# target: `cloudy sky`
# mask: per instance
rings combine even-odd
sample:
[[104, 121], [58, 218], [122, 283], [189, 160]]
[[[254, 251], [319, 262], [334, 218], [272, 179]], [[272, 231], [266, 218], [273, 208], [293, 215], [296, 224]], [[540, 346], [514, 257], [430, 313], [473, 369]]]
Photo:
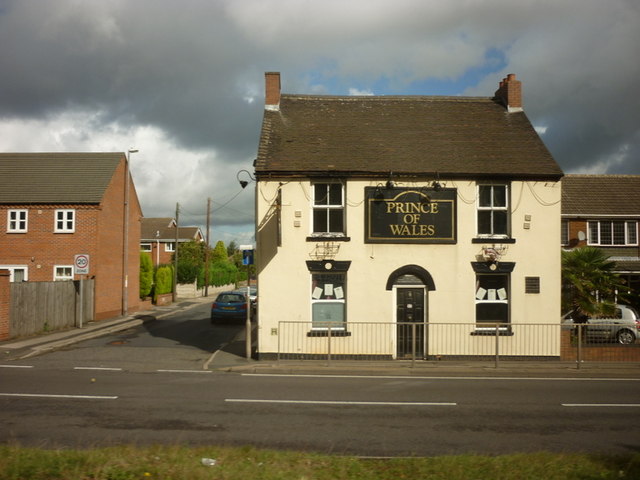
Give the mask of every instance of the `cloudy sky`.
[[241, 189], [235, 177], [242, 168], [251, 171], [256, 153], [264, 99], [264, 71], [280, 71], [285, 93], [465, 95], [492, 96], [501, 78], [512, 72], [523, 82], [524, 109], [557, 161], [566, 173], [640, 174], [640, 0], [93, 0], [0, 0], [0, 152], [140, 150], [132, 156], [132, 171], [145, 216], [173, 216], [179, 202], [181, 225], [205, 225], [207, 197], [212, 199], [212, 241], [252, 243], [253, 188]]

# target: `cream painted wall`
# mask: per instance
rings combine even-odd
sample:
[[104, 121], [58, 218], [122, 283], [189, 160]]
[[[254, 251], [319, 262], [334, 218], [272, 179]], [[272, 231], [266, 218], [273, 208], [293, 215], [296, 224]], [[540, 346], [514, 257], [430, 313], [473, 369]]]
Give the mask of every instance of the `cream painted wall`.
[[[428, 293], [428, 318], [430, 323], [473, 323], [475, 319], [475, 273], [471, 266], [484, 247], [494, 246], [492, 242], [472, 243], [476, 229], [476, 202], [477, 182], [440, 180], [448, 188], [457, 188], [457, 245], [364, 244], [365, 213], [364, 204], [364, 187], [377, 185], [377, 181], [354, 181], [346, 184], [346, 217], [348, 241], [333, 243], [340, 246], [334, 260], [352, 262], [347, 275], [347, 322], [394, 322], [394, 292], [385, 289], [388, 277], [397, 268], [410, 264], [420, 265], [430, 273], [437, 289]], [[286, 181], [275, 180], [258, 182], [257, 203], [258, 238], [257, 243], [259, 301], [259, 354], [278, 352], [279, 321], [311, 322], [311, 280], [305, 262], [311, 260], [318, 242], [306, 241], [311, 233], [311, 183], [307, 181]], [[502, 260], [516, 264], [511, 276], [510, 295], [511, 324], [558, 324], [560, 316], [560, 182], [517, 181], [510, 183], [511, 231], [516, 243], [510, 244]], [[559, 355], [559, 332], [556, 338], [552, 335], [552, 345], [538, 348], [523, 345], [521, 338], [517, 339], [520, 355]], [[281, 188], [281, 246], [277, 246], [275, 205], [278, 188]], [[524, 294], [526, 276], [540, 276], [541, 294]], [[532, 325], [529, 337], [549, 337], [548, 329], [540, 334]], [[398, 183], [399, 187], [422, 186], [427, 183]], [[477, 339], [478, 345], [488, 339]]]

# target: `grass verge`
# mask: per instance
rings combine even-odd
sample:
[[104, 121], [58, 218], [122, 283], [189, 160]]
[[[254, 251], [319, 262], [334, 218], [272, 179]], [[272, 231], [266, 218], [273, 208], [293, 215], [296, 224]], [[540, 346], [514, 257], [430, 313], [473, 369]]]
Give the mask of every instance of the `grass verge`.
[[[497, 480], [640, 479], [640, 454], [619, 455], [559, 454], [543, 453], [494, 456], [464, 455], [418, 458], [365, 459], [365, 458], [270, 450], [253, 448], [156, 446], [152, 447], [124, 446], [83, 450], [51, 450], [4, 445], [0, 447], [0, 480], [75, 480], [230, 479], [298, 480], [411, 479], [431, 480], [486, 479]], [[202, 459], [215, 459], [214, 465], [204, 465]]]

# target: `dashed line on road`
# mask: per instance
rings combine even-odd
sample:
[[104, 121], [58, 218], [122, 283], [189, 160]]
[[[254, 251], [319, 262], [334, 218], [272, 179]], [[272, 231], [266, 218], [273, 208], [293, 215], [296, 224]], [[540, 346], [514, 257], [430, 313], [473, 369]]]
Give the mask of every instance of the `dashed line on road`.
[[18, 393], [0, 393], [0, 396], [7, 397], [19, 397], [42, 398], [67, 399], [74, 399], [107, 400], [114, 400], [118, 398], [118, 396], [107, 396], [85, 395], [76, 395], [54, 394], [40, 394]]
[[360, 401], [331, 401], [309, 400], [279, 400], [257, 399], [225, 399], [225, 402], [234, 403], [262, 403], [285, 404], [301, 404], [324, 405], [347, 405], [370, 406], [457, 406], [457, 403], [453, 402], [382, 402]]
[[0, 365], [0, 368], [23, 368], [28, 369], [33, 368], [33, 365], [14, 365], [2, 364], [4, 365]]
[[161, 373], [204, 373], [206, 374], [213, 373], [209, 370], [189, 370], [169, 369], [159, 369], [155, 371]]
[[569, 403], [565, 404], [561, 404], [562, 406], [567, 407], [603, 407], [607, 408], [624, 407], [640, 407], [640, 404], [586, 404], [576, 403], [574, 404]]
[[74, 370], [81, 370], [102, 371], [120, 371], [124, 370], [122, 368], [108, 367], [74, 367]]

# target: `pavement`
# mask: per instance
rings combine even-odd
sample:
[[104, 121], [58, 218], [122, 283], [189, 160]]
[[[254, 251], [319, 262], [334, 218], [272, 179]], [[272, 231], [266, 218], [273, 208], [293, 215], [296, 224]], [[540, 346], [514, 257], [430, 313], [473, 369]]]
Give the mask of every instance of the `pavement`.
[[[543, 360], [510, 360], [486, 361], [464, 360], [419, 361], [403, 360], [381, 361], [321, 360], [264, 360], [246, 359], [245, 353], [244, 333], [242, 329], [233, 340], [214, 351], [204, 365], [205, 369], [223, 372], [251, 374], [362, 376], [366, 375], [387, 376], [479, 378], [532, 378], [584, 379], [588, 378], [640, 380], [640, 362], [584, 362], [578, 365], [575, 361]], [[89, 323], [82, 327], [0, 342], [0, 362], [4, 363], [25, 359], [62, 348], [89, 339], [135, 327], [211, 301], [210, 297], [182, 299], [168, 306], [154, 306], [151, 310], [138, 311], [131, 315]]]

